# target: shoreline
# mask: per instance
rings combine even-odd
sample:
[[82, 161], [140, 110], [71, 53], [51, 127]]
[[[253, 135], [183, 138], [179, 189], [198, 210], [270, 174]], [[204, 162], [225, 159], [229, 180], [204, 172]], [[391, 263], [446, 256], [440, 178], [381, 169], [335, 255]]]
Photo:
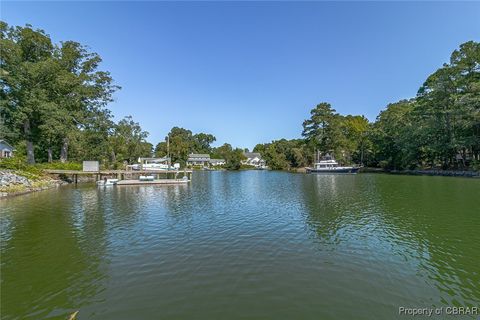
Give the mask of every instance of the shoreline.
[[32, 177], [32, 175], [18, 170], [0, 170], [0, 200], [36, 192], [52, 189], [64, 185], [69, 182], [58, 179], [54, 179], [45, 175]]
[[[358, 173], [372, 173], [385, 174], [400, 175], [423, 176], [440, 176], [449, 177], [472, 178], [480, 178], [480, 172], [476, 171], [456, 170], [430, 170], [426, 169], [420, 170], [391, 170], [379, 168], [369, 167], [361, 167]], [[284, 170], [277, 170], [280, 171], [296, 173], [306, 173], [306, 168], [297, 168], [296, 169]]]
[[64, 181], [58, 180], [52, 180], [52, 182], [48, 185], [40, 187], [26, 188], [28, 189], [20, 191], [12, 192], [0, 191], [0, 201], [2, 200], [11, 198], [28, 194], [33, 193], [49, 190], [55, 188], [56, 188], [69, 184], [69, 183]]
[[27, 190], [15, 192], [0, 192], [0, 201], [4, 199], [12, 198], [15, 197], [32, 193], [43, 191], [47, 190], [52, 189], [55, 187], [58, 187], [64, 184], [53, 184], [52, 186], [41, 188], [35, 188]]
[[[32, 180], [24, 177], [20, 171], [0, 170], [0, 176], [7, 174], [23, 179], [21, 183], [16, 182], [0, 187], [0, 200], [42, 191], [60, 187], [61, 186], [70, 184], [71, 182], [48, 176], [44, 176], [37, 180]], [[368, 167], [364, 167], [360, 169], [359, 173], [373, 173], [397, 175], [424, 176], [437, 176], [463, 178], [467, 178], [480, 179], [480, 172], [476, 171], [438, 170], [430, 170], [426, 169], [422, 170], [391, 170], [379, 168]], [[294, 173], [306, 173], [305, 168], [296, 168], [298, 169], [282, 170], [271, 170], [274, 171], [280, 171]], [[92, 180], [87, 178], [77, 182], [80, 183], [89, 182]], [[245, 169], [238, 171], [246, 171]], [[14, 191], [14, 189], [18, 189], [18, 191]], [[225, 171], [223, 170], [215, 170], [218, 171]]]
[[473, 178], [480, 178], [480, 172], [476, 171], [456, 170], [438, 170], [432, 169], [434, 170], [429, 169], [405, 170], [391, 170], [379, 168], [365, 167], [360, 169], [360, 173], [383, 173], [395, 175], [402, 175], [425, 176], [439, 176], [450, 177]]

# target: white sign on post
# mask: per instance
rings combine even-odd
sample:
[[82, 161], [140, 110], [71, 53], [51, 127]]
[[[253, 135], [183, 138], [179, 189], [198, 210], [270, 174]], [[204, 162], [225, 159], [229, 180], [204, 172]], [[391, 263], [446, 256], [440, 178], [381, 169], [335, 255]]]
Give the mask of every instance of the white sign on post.
[[83, 161], [83, 171], [86, 172], [98, 172], [99, 170], [99, 161]]

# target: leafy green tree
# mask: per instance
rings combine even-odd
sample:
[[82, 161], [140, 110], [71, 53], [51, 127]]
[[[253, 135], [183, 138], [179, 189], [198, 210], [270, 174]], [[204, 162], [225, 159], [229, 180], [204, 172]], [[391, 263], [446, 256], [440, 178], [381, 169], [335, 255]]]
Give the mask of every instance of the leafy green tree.
[[418, 92], [415, 113], [416, 119], [425, 130], [422, 132], [423, 142], [422, 147], [430, 149], [430, 162], [434, 163], [438, 160], [444, 168], [456, 166], [457, 154], [464, 159], [468, 153], [477, 158], [479, 151], [478, 147], [480, 139], [479, 131], [480, 123], [479, 119], [480, 105], [480, 44], [471, 41], [460, 45], [459, 49], [454, 51], [451, 56], [450, 64], [446, 64], [431, 75], [427, 79]]
[[283, 139], [264, 144], [257, 144], [253, 151], [261, 154], [263, 159], [264, 159], [269, 167], [274, 170], [286, 170], [306, 166], [310, 160], [309, 155], [311, 153], [303, 139], [296, 139], [290, 140]]
[[266, 160], [268, 164], [268, 165], [271, 169], [276, 170], [288, 169], [290, 166], [289, 162], [287, 160], [285, 153], [277, 151], [276, 145], [274, 144], [269, 144], [264, 153], [263, 156]]
[[229, 170], [239, 170], [241, 167], [241, 163], [245, 158], [243, 154], [244, 150], [239, 148], [233, 149], [231, 145], [226, 143], [221, 146], [211, 149], [212, 157], [225, 159], [226, 163], [225, 168]]
[[401, 169], [405, 167], [404, 158], [407, 133], [412, 126], [410, 118], [408, 115], [413, 109], [415, 101], [403, 100], [396, 103], [389, 104], [385, 110], [380, 113], [373, 127], [372, 136], [374, 147], [375, 158], [377, 164], [385, 168], [394, 169]]
[[211, 153], [211, 148], [210, 144], [214, 142], [216, 139], [212, 134], [199, 133], [194, 135], [191, 131], [183, 128], [175, 127], [171, 129], [171, 130], [165, 140], [157, 144], [155, 148], [155, 154], [158, 156], [167, 156], [168, 149], [173, 162], [178, 162], [184, 164], [188, 157], [188, 154], [193, 153]]
[[113, 131], [114, 123], [111, 119], [110, 111], [105, 110], [98, 110], [95, 112], [90, 112], [82, 130], [77, 130], [70, 133], [69, 140], [71, 147], [69, 152], [74, 160], [98, 160], [107, 165], [111, 156], [109, 138]]
[[210, 153], [211, 151], [211, 144], [216, 141], [216, 137], [211, 134], [199, 133], [193, 136], [194, 144], [194, 148], [195, 152], [202, 153]]
[[47, 145], [49, 161], [52, 157], [52, 149], [60, 144], [60, 159], [67, 162], [70, 139], [79, 130], [85, 130], [92, 113], [102, 112], [106, 106], [112, 99], [112, 95], [119, 87], [114, 85], [108, 72], [97, 71], [101, 59], [97, 54], [88, 52], [81, 44], [71, 41], [53, 44], [49, 36], [42, 30], [34, 30], [29, 24], [25, 27], [10, 27], [4, 22], [0, 22], [1, 46], [0, 57], [1, 67], [0, 94], [2, 98], [0, 113], [7, 118], [12, 132], [18, 132], [18, 136], [26, 142], [27, 159], [30, 164], [35, 162], [35, 145]]
[[152, 145], [146, 141], [146, 139], [150, 133], [143, 131], [139, 123], [135, 122], [131, 116], [127, 116], [116, 124], [109, 139], [111, 150], [111, 160], [114, 164], [119, 161], [126, 161], [131, 164], [135, 162], [140, 157], [150, 157], [152, 153]]
[[26, 142], [27, 159], [28, 163], [35, 163], [34, 143], [39, 140], [38, 125], [40, 121], [40, 112], [47, 102], [46, 98], [47, 94], [42, 84], [49, 81], [52, 75], [50, 67], [53, 63], [52, 55], [54, 47], [48, 35], [42, 30], [33, 30], [31, 26], [11, 28], [4, 22], [0, 21], [0, 59], [2, 76], [0, 80], [1, 102], [1, 114], [8, 118], [8, 123], [12, 126], [11, 130], [15, 132]]
[[342, 137], [341, 127], [340, 126], [341, 118], [331, 106], [330, 104], [324, 102], [319, 104], [313, 109], [311, 111], [311, 117], [303, 122], [303, 129], [302, 136], [304, 136], [309, 146], [313, 149], [315, 148], [324, 153], [333, 152], [338, 155], [341, 149]]
[[49, 97], [53, 101], [62, 109], [66, 111], [65, 125], [62, 134], [62, 142], [60, 160], [65, 162], [68, 158], [69, 136], [71, 132], [89, 125], [88, 120], [99, 113], [103, 115], [108, 115], [111, 113], [104, 109], [108, 103], [112, 101], [112, 95], [120, 87], [113, 84], [113, 80], [108, 72], [97, 70], [102, 58], [97, 54], [88, 52], [85, 47], [78, 43], [72, 41], [63, 42], [57, 49], [56, 60], [59, 66], [56, 77], [49, 92], [57, 93]]
[[342, 144], [349, 162], [354, 161], [352, 162], [363, 164], [365, 156], [371, 149], [371, 145], [369, 140], [370, 124], [367, 118], [363, 116], [356, 116], [348, 115], [341, 118], [341, 128], [344, 139]]

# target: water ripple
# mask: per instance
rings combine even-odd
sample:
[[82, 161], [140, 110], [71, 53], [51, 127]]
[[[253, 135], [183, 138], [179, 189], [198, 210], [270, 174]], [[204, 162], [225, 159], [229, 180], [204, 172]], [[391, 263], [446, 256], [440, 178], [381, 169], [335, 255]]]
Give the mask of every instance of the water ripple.
[[71, 186], [1, 201], [1, 301], [2, 319], [64, 319], [69, 312], [80, 309], [79, 319], [320, 319], [391, 319], [397, 316], [399, 306], [478, 306], [480, 299], [480, 233], [479, 197], [480, 181], [448, 178], [375, 175], [339, 176], [306, 175], [277, 172], [251, 171], [247, 172], [196, 172], [190, 186], [143, 186], [100, 188], [90, 185]]

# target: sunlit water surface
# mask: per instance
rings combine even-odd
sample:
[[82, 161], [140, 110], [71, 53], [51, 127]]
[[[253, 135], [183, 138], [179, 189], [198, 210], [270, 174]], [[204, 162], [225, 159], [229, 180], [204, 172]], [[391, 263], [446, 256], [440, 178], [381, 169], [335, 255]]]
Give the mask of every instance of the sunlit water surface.
[[69, 313], [79, 309], [79, 319], [394, 319], [407, 319], [398, 315], [398, 307], [480, 306], [480, 180], [442, 177], [423, 177], [361, 174], [340, 176], [292, 174], [280, 172], [250, 171], [246, 172], [196, 172], [189, 186], [125, 186], [98, 188], [93, 185], [69, 186], [1, 201], [1, 319], [65, 319]]

